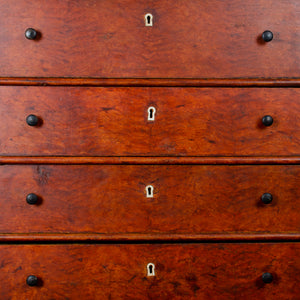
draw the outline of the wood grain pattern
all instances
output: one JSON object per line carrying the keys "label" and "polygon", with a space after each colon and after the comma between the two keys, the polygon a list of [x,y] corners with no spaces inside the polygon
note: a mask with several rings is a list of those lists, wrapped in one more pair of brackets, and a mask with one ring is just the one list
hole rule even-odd
{"label": "wood grain pattern", "polygon": [[181,165],[234,165],[238,164],[247,165],[277,165],[300,164],[300,157],[298,156],[263,157],[192,157],[119,157],[98,157],[54,156],[0,156],[0,164],[16,164],[25,165],[30,164],[49,165],[57,165],[55,164],[64,165],[72,164],[79,165],[170,165],[174,164]]}
{"label": "wood grain pattern", "polygon": [[[0,71],[2,77],[26,76],[33,77],[50,77],[157,78],[182,78],[299,77],[300,73],[300,42],[299,38],[300,24],[300,5],[298,0],[281,1],[255,0],[251,1],[235,0],[229,2],[220,0],[200,1],[136,0],[107,0],[103,1],[91,0],[66,1],[52,0],[38,0],[34,1],[24,0],[7,1],[1,0],[0,5]],[[28,27],[32,27],[40,32],[41,38],[36,41],[27,40],[23,34]],[[264,30],[271,30],[274,34],[273,42],[263,43],[260,37]],[[145,27],[144,17],[145,13],[152,13],[154,17],[154,27]]]}
{"label": "wood grain pattern", "polygon": [[200,242],[204,243],[211,242],[228,242],[232,243],[247,242],[300,242],[300,233],[274,233],[270,232],[266,233],[253,233],[245,232],[243,233],[201,233],[197,234],[185,233],[147,233],[146,235],[142,233],[124,233],[118,234],[88,233],[7,233],[0,233],[0,237],[1,243],[31,244],[50,243],[64,243],[68,244],[73,243],[94,243],[98,242],[131,244],[134,243],[151,243],[155,244],[159,242],[162,243],[183,243]]}
{"label": "wood grain pattern", "polygon": [[[0,233],[95,233],[106,236],[133,234],[132,240],[138,235],[170,235],[175,234],[199,235],[204,234],[204,239],[210,234],[276,234],[300,234],[298,179],[300,175],[300,166],[186,166],[182,165],[158,166],[67,166],[63,165],[53,166],[23,166],[0,166],[0,205],[2,209],[0,217]],[[30,192],[41,196],[38,205],[28,205],[25,198]],[[262,203],[260,198],[263,193],[270,193],[274,196],[272,203],[268,205]],[[146,188],[149,184],[155,188],[153,198],[146,198]]]}
{"label": "wood grain pattern", "polygon": [[132,78],[64,78],[42,77],[37,78],[35,77],[0,77],[0,85],[35,86],[90,86],[135,87],[143,87],[147,86],[156,87],[300,87],[300,78],[204,78],[200,79],[190,78]]}
{"label": "wood grain pattern", "polygon": [[[217,299],[297,299],[300,292],[300,206],[298,184],[300,173],[299,99],[300,73],[300,2],[296,0],[208,1],[126,0],[64,0],[24,0],[0,1],[0,171],[0,299],[129,299]],[[36,114],[41,120],[39,127],[29,127],[24,120],[28,114]],[[38,40],[30,41],[23,36],[27,27],[38,29]],[[269,43],[262,42],[261,35],[265,29],[274,32],[274,40]],[[28,205],[25,199],[30,192],[39,195],[38,205]],[[27,275],[38,275],[38,287],[26,286]],[[261,124],[263,115],[272,115],[275,124],[267,128]],[[144,14],[151,12],[154,17],[154,27],[144,26]],[[146,121],[148,106],[156,107],[155,122]],[[260,278],[264,272],[271,272],[275,281],[265,285]],[[266,192],[273,194],[272,204],[264,205],[259,198]],[[147,277],[146,266],[150,262],[155,264],[155,277]],[[150,184],[154,186],[154,198],[147,198],[145,187]]]}
{"label": "wood grain pattern", "polygon": [[[278,299],[283,300],[297,299],[300,292],[300,243],[272,244],[226,244],[219,244],[131,245],[0,245],[1,267],[0,277],[1,281],[0,294],[1,299],[10,299],[14,300],[31,299],[160,299],[217,299]],[[35,287],[26,286],[26,277],[32,274],[39,277],[39,285]],[[271,273],[274,279],[271,284],[264,284],[260,278],[265,271]],[[147,277],[146,267],[149,262],[155,264],[155,277]]]}
{"label": "wood grain pattern", "polygon": [[[6,118],[1,118],[0,123],[2,129],[0,133],[0,154],[16,156],[22,155],[35,156],[48,155],[87,156],[277,156],[300,155],[300,144],[299,135],[300,121],[298,117],[300,89],[284,88],[280,89],[254,88],[250,89],[236,88],[232,89],[224,88],[213,89],[209,88],[127,88],[23,87],[3,86],[0,90],[0,112]],[[29,127],[25,121],[28,114],[35,114],[41,118],[43,123],[41,127]],[[261,122],[262,117],[267,114],[273,116],[274,122],[271,127],[264,127]],[[156,110],[155,121],[147,121],[149,106],[154,106]]]}

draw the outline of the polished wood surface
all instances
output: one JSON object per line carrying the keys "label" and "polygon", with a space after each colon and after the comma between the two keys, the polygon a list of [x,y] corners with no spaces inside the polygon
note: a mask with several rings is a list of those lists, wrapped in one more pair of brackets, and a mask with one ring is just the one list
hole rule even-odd
{"label": "polished wood surface", "polygon": [[88,86],[129,87],[143,87],[147,86],[156,87],[300,87],[300,77],[296,78],[205,78],[200,79],[190,78],[111,78],[72,78],[38,77],[0,77],[0,85],[27,86]]}
{"label": "polished wood surface", "polygon": [[[300,156],[299,114],[300,78],[300,2],[296,0],[207,1],[129,0],[35,0],[0,1],[0,222],[0,299],[22,300],[59,299],[149,299],[158,300],[239,299],[252,300],[261,299],[296,300],[300,292],[300,204],[299,200]],[[25,39],[25,30],[30,27],[37,30],[37,40]],[[28,126],[25,119],[32,113],[39,118],[38,126]],[[26,202],[26,194],[35,193],[38,197],[38,203],[31,205]],[[261,35],[266,30],[272,31],[275,38],[270,42],[264,42]],[[275,122],[268,128],[261,123],[264,115],[271,115]],[[30,274],[38,277],[37,286],[30,287],[25,281]],[[270,204],[263,204],[260,197],[265,193],[272,193],[273,199]],[[261,276],[268,271],[273,275],[273,283],[265,284]],[[145,13],[153,14],[153,27],[145,27]],[[156,109],[154,122],[147,120],[149,106]],[[147,276],[147,266],[151,262],[155,267],[155,276]],[[154,189],[153,197],[147,197],[146,188],[150,184]]]}
{"label": "polished wood surface", "polygon": [[300,239],[300,233],[274,233],[270,232],[266,233],[211,233],[187,234],[183,233],[179,234],[157,233],[147,233],[146,235],[142,233],[107,234],[99,233],[55,233],[0,233],[1,243],[33,244],[48,243],[88,243],[86,242],[94,243],[98,242],[105,243],[152,243],[156,244],[158,242],[167,244],[176,242],[181,243],[202,242],[200,243],[215,242],[245,243],[252,242],[298,242]]}
{"label": "polished wood surface", "polygon": [[[299,213],[300,207],[298,185],[300,174],[300,166],[202,166],[186,165],[152,166],[111,165],[101,166],[41,165],[24,166],[13,165],[0,167],[0,205],[2,209],[0,217],[0,233],[94,233],[106,235],[133,235],[133,240],[137,235],[160,234],[164,236],[175,234],[199,235],[204,234],[204,239],[210,234],[276,234],[299,234]],[[26,195],[34,193],[41,198],[36,205],[29,205],[26,201]],[[271,204],[263,204],[260,197],[265,193],[271,193],[274,198]],[[149,184],[154,187],[153,197],[147,198],[146,188]]]}
{"label": "polished wood surface", "polygon": [[71,164],[80,165],[151,165],[170,165],[174,164],[181,165],[234,165],[238,164],[247,165],[289,165],[300,164],[300,157],[298,156],[263,157],[188,157],[115,157],[100,157],[54,156],[0,156],[0,164],[17,164],[24,165],[32,164],[47,165],[51,164],[56,165],[56,164],[65,165]]}
{"label": "polished wood surface", "polygon": [[[298,116],[300,105],[298,101],[300,90],[291,88],[253,88],[249,89],[239,88],[188,88],[150,88],[42,87],[24,87],[2,86],[0,90],[0,110],[3,117],[0,121],[1,128],[0,137],[0,154],[5,155],[54,156],[58,155],[77,156],[277,156],[300,155],[300,145],[299,134],[300,122]],[[28,114],[36,114],[42,121],[42,125],[38,127],[28,126],[25,121]],[[263,115],[271,115],[275,121],[271,127],[265,127],[261,121]],[[156,107],[155,121],[147,121],[149,107]]]}
{"label": "polished wood surface", "polygon": [[[51,0],[16,0],[0,2],[0,75],[4,77],[26,76],[33,77],[48,77],[159,78],[184,78],[299,77],[300,69],[300,42],[298,33],[300,29],[299,17],[300,13],[299,1],[263,0],[245,1],[241,0],[225,1],[218,0],[204,1],[178,1],[158,0],[154,1],[134,0],[107,0],[103,1],[89,0],[67,1]],[[30,26],[39,32],[39,40],[26,40],[24,33]],[[262,42],[261,35],[266,30],[272,30],[275,39],[268,43]],[[153,27],[146,27],[144,17],[148,13],[153,14]]]}
{"label": "polished wood surface", "polygon": [[[164,299],[241,299],[296,299],[300,291],[300,259],[300,243],[268,244],[219,244],[127,245],[0,245],[1,265],[0,277],[1,281],[0,294],[1,299],[10,299],[14,300],[27,299]],[[26,285],[26,278],[30,275],[38,276],[38,286],[30,287]],[[268,284],[262,283],[261,275],[267,272],[271,273],[273,277],[273,282]],[[155,267],[155,276],[147,276],[147,266],[151,262]]]}

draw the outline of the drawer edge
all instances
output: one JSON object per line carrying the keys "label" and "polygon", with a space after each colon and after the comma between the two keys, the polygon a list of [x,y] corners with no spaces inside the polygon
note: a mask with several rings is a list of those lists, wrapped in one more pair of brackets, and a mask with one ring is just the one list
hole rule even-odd
{"label": "drawer edge", "polygon": [[137,157],[133,156],[109,156],[105,157],[87,156],[0,156],[0,165],[13,164],[40,164],[67,165],[71,164],[84,165],[88,164],[93,165],[170,165],[174,164],[183,165],[234,165],[238,164],[245,165],[295,165],[300,164],[300,156],[255,157],[257,156],[250,157],[244,157],[240,156],[232,157],[208,157],[180,156],[150,157],[141,156]]}
{"label": "drawer edge", "polygon": [[74,233],[42,233],[20,234],[2,234],[0,236],[0,243],[15,242],[22,242],[26,243],[31,242],[63,242],[67,243],[78,242],[133,242],[146,243],[150,241],[153,242],[218,242],[252,242],[250,241],[267,242],[300,241],[300,233],[239,233],[217,234],[140,234],[136,233],[132,234],[112,234]]}
{"label": "drawer edge", "polygon": [[195,87],[300,87],[300,77],[294,78],[87,78],[47,77],[0,77],[0,85],[27,86],[87,86],[118,87]]}

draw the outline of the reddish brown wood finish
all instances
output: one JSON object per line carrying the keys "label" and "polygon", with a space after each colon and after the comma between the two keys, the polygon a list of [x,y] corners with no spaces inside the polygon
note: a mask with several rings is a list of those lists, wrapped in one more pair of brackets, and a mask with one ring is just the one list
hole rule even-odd
{"label": "reddish brown wood finish", "polygon": [[[158,0],[154,1],[134,0],[107,0],[103,1],[89,0],[66,1],[52,0],[25,0],[5,1],[1,0],[0,5],[0,58],[0,75],[8,77],[20,76],[39,77],[96,77],[185,78],[280,77],[300,77],[300,42],[298,33],[300,29],[300,9],[298,0],[282,1],[257,0],[249,1],[238,0],[228,1],[213,0],[207,1],[178,1]],[[40,32],[41,38],[36,41],[27,40],[23,34],[28,27],[32,27]],[[271,30],[274,34],[274,41],[267,43],[262,42],[261,33],[266,30]],[[154,15],[154,27],[145,27],[144,16],[147,12]]]}
{"label": "reddish brown wood finish", "polygon": [[52,78],[50,77],[46,78],[18,77],[10,78],[0,77],[0,85],[37,86],[105,86],[112,87],[116,86],[125,87],[143,87],[147,86],[156,87],[300,87],[300,78],[221,78],[211,79],[213,78],[206,79],[178,78],[174,79],[168,78],[169,79],[157,78]]}
{"label": "reddish brown wood finish", "polygon": [[67,164],[84,165],[86,164],[91,165],[170,165],[174,164],[183,165],[233,165],[237,164],[248,165],[275,165],[300,164],[300,156],[260,157],[85,157],[79,156],[81,157],[72,156],[74,157],[58,156],[42,156],[38,157],[26,156],[22,156],[18,157],[14,156],[0,156],[0,164],[38,164],[40,165],[55,164],[69,165]]}
{"label": "reddish brown wood finish", "polygon": [[[94,233],[103,234],[103,240],[108,236],[133,234],[132,239],[145,235],[169,236],[181,234],[199,235],[204,234],[204,240],[211,234],[273,234],[300,234],[298,177],[300,177],[300,166],[294,166],[159,166],[38,166],[15,166],[0,166],[0,192],[1,198],[0,233]],[[34,193],[40,196],[41,200],[37,205],[28,205],[25,199],[28,193]],[[272,193],[273,203],[266,205],[262,203],[260,198],[263,193]],[[154,186],[154,198],[147,198],[145,190],[148,185]]]}
{"label": "reddish brown wood finish", "polygon": [[[300,243],[285,244],[201,244],[147,245],[20,245],[0,246],[1,266],[0,278],[1,282],[0,293],[1,299],[10,299],[14,300],[27,299],[160,299],[220,299],[297,299],[300,292]],[[28,275],[36,275],[39,279],[39,285],[35,287],[26,286],[26,279]],[[260,278],[265,271],[271,273],[274,279],[272,283],[264,284]],[[156,276],[148,278],[146,268],[148,263],[154,263]]]}
{"label": "reddish brown wood finish", "polygon": [[4,234],[6,233],[0,233],[0,238],[2,243],[23,243],[21,244],[29,243],[31,244],[44,242],[45,243],[52,243],[56,242],[61,243],[104,242],[111,243],[143,243],[147,242],[152,243],[163,242],[172,243],[176,242],[180,243],[203,242],[254,242],[290,242],[294,241],[298,242],[300,239],[300,233],[274,233],[270,232],[266,233],[250,233],[210,233],[189,234],[181,233],[183,234],[147,233],[147,235],[140,233],[111,234],[95,233],[14,233]]}
{"label": "reddish brown wood finish", "polygon": [[[12,164],[0,166],[0,299],[218,299],[297,299],[300,292],[300,242],[300,231],[298,179],[300,175],[299,97],[300,75],[300,38],[300,4],[298,0],[204,1],[82,0],[74,1],[18,0],[9,2],[0,0],[0,100],[0,164]],[[36,114],[42,119],[42,127],[29,127],[24,120],[28,114]],[[29,26],[39,30],[39,39],[34,41],[25,40],[24,33]],[[267,29],[274,32],[274,41],[265,44],[259,36]],[[36,206],[27,204],[25,198],[28,193],[36,193],[41,198]],[[37,287],[26,286],[27,275],[36,275],[40,279]],[[267,191],[273,195],[273,202],[268,205],[261,204],[260,196]],[[147,110],[150,105],[157,109],[155,122],[147,122]],[[268,114],[273,116],[274,124],[266,129],[261,123],[261,118]],[[144,14],[151,12],[154,17],[154,27],[144,26]],[[260,278],[264,272],[271,272],[275,281],[265,285]],[[155,264],[156,277],[147,277],[146,266],[150,262]],[[154,198],[146,198],[145,187],[149,184],[154,185]],[[52,245],[35,245],[49,240]]]}
{"label": "reddish brown wood finish", "polygon": [[[124,156],[259,156],[300,155],[299,127],[300,123],[298,116],[300,89],[279,89],[255,88],[249,89],[237,88],[233,89],[223,88],[97,88],[55,87],[17,87],[7,86],[0,89],[1,102],[0,107],[1,114],[0,153],[4,155],[27,155]],[[43,121],[42,127],[29,127],[24,120],[28,114],[37,114]],[[261,118],[266,114],[274,116],[274,124],[270,127],[262,126]],[[147,121],[147,109],[153,105],[156,109],[155,121]]]}

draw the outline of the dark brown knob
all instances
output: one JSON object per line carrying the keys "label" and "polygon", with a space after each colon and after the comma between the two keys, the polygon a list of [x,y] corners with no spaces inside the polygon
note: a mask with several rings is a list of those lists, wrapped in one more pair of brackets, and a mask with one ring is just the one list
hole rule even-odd
{"label": "dark brown knob", "polygon": [[37,126],[39,122],[39,118],[37,116],[30,114],[32,115],[27,116],[26,121],[29,126]]}
{"label": "dark brown knob", "polygon": [[25,37],[30,40],[33,40],[37,38],[37,32],[36,30],[32,28],[27,28],[29,29],[26,29],[25,33]]}
{"label": "dark brown knob", "polygon": [[38,283],[38,279],[37,277],[33,275],[29,275],[26,280],[27,285],[32,286],[36,286]]}
{"label": "dark brown knob", "polygon": [[272,194],[268,193],[264,193],[261,197],[261,201],[265,204],[269,204],[271,203],[273,199]]}
{"label": "dark brown knob", "polygon": [[262,35],[262,39],[266,42],[268,42],[272,41],[273,37],[273,33],[271,31],[267,30],[265,31],[264,31]]}
{"label": "dark brown knob", "polygon": [[263,117],[262,120],[263,125],[267,126],[271,126],[273,123],[273,118],[269,115],[267,115]]}
{"label": "dark brown knob", "polygon": [[264,273],[262,276],[262,281],[267,284],[271,283],[273,281],[273,277],[271,273]]}
{"label": "dark brown knob", "polygon": [[37,195],[33,193],[31,193],[27,195],[26,198],[27,203],[31,205],[37,204],[39,199]]}

